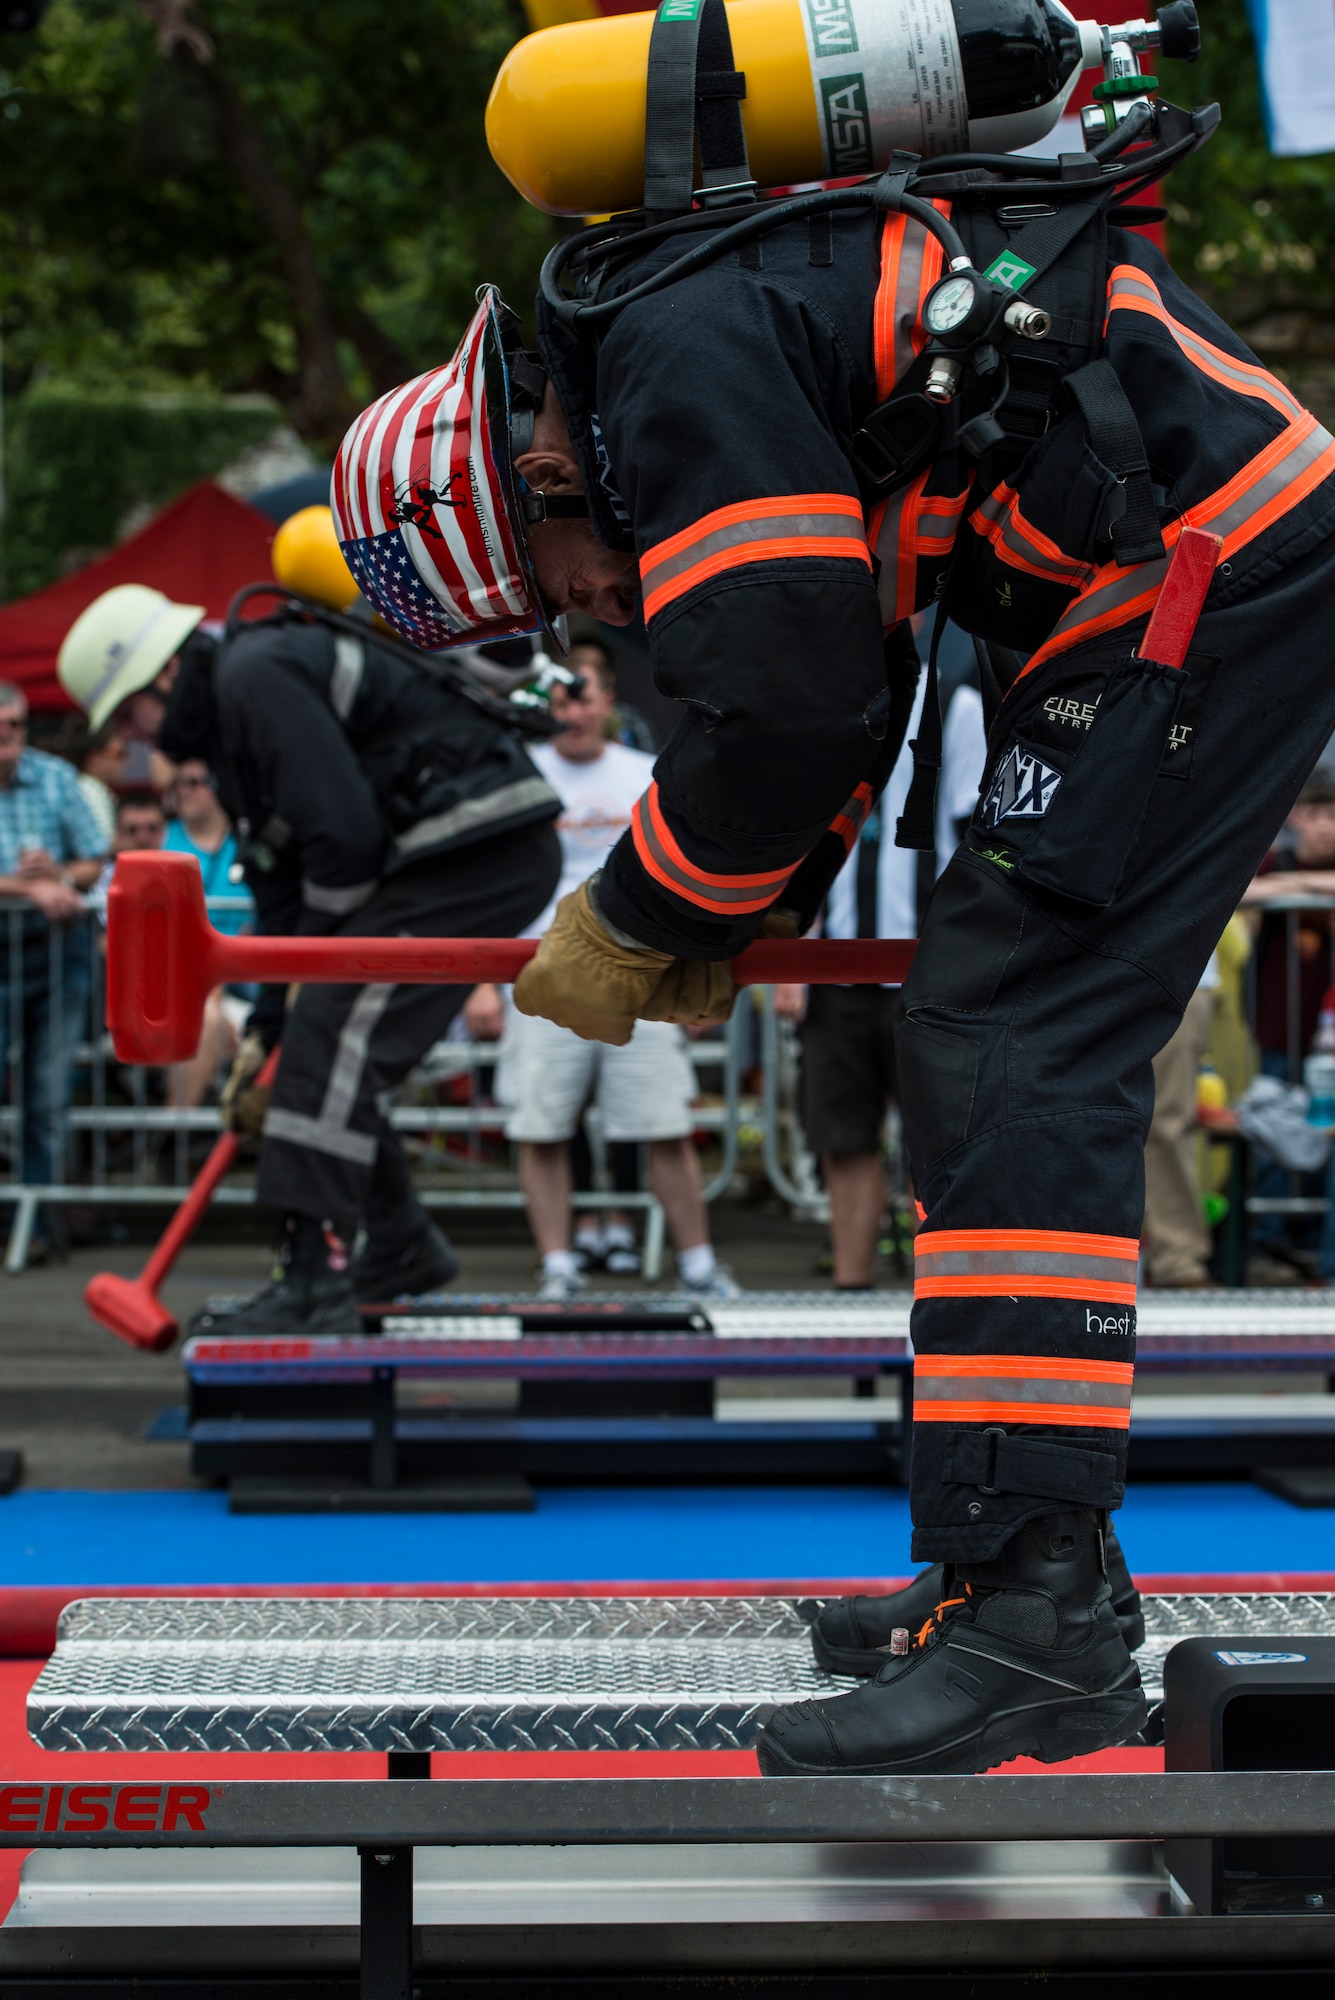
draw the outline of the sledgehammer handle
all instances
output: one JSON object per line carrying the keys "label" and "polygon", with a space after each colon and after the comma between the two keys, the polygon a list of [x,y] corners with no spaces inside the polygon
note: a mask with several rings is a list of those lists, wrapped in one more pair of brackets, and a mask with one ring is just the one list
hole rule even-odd
{"label": "sledgehammer handle", "polygon": [[[139,1281],[149,1292],[155,1292],[173,1267],[181,1250],[189,1240],[212,1199],[215,1191],[230,1169],[238,1149],[239,1139],[235,1132],[225,1130],[214,1144],[194,1181],[148,1259]],[[258,1088],[271,1085],[278,1067],[280,1050],[276,1048],[269,1053],[255,1080]]]}

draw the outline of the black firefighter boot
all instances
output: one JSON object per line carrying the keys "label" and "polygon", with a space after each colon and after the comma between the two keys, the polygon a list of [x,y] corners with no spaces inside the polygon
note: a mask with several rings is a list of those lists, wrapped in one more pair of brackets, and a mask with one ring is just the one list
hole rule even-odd
{"label": "black firefighter boot", "polygon": [[205,1309],[192,1320],[189,1331],[219,1333],[239,1337],[266,1337],[309,1334],[357,1336],[363,1329],[348,1272],[348,1246],[329,1223],[296,1213],[284,1217],[272,1282],[242,1306],[221,1316]]}
{"label": "black firefighter boot", "polygon": [[1048,1515],[1027,1523],[992,1562],[955,1564],[953,1595],[903,1659],[889,1660],[877,1678],[838,1698],[780,1708],[766,1721],[757,1744],[760,1767],[765,1775],[974,1773],[1023,1755],[1051,1764],[1128,1741],[1140,1731],[1147,1712],[1139,1678],[1111,1602],[1103,1549],[1103,1516],[1092,1509]]}
{"label": "black firefighter boot", "polygon": [[[891,1658],[905,1653],[908,1642],[935,1614],[936,1606],[958,1595],[950,1565],[936,1564],[895,1593],[808,1602],[801,1607],[809,1621],[815,1662],[830,1673],[861,1677],[876,1675]],[[1144,1643],[1145,1625],[1140,1598],[1112,1526],[1105,1533],[1105,1556],[1113,1606],[1129,1650],[1134,1651]]]}
{"label": "black firefighter boot", "polygon": [[459,1274],[460,1262],[450,1241],[433,1223],[417,1197],[410,1169],[397,1136],[390,1130],[381,1137],[366,1205],[364,1246],[353,1262],[350,1274],[355,1296],[361,1304],[388,1304],[400,1298],[414,1298],[444,1289]]}

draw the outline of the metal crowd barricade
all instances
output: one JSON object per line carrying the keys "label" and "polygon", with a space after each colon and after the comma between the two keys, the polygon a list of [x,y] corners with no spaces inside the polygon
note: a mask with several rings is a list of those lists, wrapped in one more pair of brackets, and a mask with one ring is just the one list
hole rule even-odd
{"label": "metal crowd barricade", "polygon": [[[1335,897],[1304,893],[1273,898],[1257,908],[1260,916],[1282,915],[1285,927],[1285,1076],[1290,1084],[1300,1083],[1307,1050],[1303,1043],[1302,1016],[1302,915],[1321,912],[1327,919],[1326,984],[1335,984]],[[1247,1216],[1280,1215],[1299,1217],[1325,1217],[1330,1203],[1325,1195],[1303,1194],[1302,1187],[1307,1176],[1291,1170],[1288,1174],[1288,1193],[1282,1196],[1248,1193],[1244,1204]],[[1259,953],[1255,949],[1248,962],[1246,977],[1246,1013],[1253,1032],[1258,1026]]]}
{"label": "metal crowd barricade", "polygon": [[[25,902],[7,899],[0,902],[0,1198],[12,1205],[4,1268],[12,1275],[25,1269],[40,1211],[49,1207],[55,1221],[68,1206],[174,1208],[189,1187],[202,1150],[221,1128],[216,1102],[185,1109],[162,1101],[161,1072],[117,1063],[105,1025],[102,925],[96,908],[70,926],[46,924]],[[740,1004],[722,1036],[691,1042],[690,1055],[698,1074],[718,1076],[718,1087],[693,1112],[696,1129],[717,1135],[721,1159],[703,1192],[714,1201],[735,1182],[746,1130],[759,1122],[762,1165],[774,1190],[800,1211],[821,1215],[825,1207],[796,1117],[794,1036],[774,1019],[769,989],[761,988],[756,1014]],[[418,1170],[420,1196],[427,1207],[466,1210],[523,1210],[524,1198],[511,1163],[488,1163],[483,1141],[504,1131],[505,1109],[484,1098],[481,1078],[497,1063],[498,1045],[445,1041],[432,1050],[392,1114],[397,1129],[429,1145]],[[52,1172],[44,1179],[25,1175],[21,1132],[33,1092],[68,1063],[73,1096],[66,1117],[48,1117]],[[644,1214],[643,1276],[652,1283],[661,1275],[665,1244],[665,1214],[652,1192],[616,1192],[600,1169],[592,1189],[575,1193],[578,1210],[636,1209]],[[34,1075],[31,1024],[43,1001],[54,1032],[44,1075]],[[213,1197],[221,1206],[253,1205],[253,1176],[242,1167]],[[462,1103],[413,1102],[454,1077],[468,1078],[466,1098]],[[754,1102],[743,1091],[743,1073],[753,1055],[762,1069],[762,1086]],[[249,897],[209,898],[210,916],[250,909]],[[72,960],[88,965],[85,991],[67,996]],[[596,1170],[604,1161],[595,1111],[589,1118]],[[11,1005],[12,996],[27,992],[28,1006]],[[457,1136],[467,1140],[462,1153],[448,1147]]]}

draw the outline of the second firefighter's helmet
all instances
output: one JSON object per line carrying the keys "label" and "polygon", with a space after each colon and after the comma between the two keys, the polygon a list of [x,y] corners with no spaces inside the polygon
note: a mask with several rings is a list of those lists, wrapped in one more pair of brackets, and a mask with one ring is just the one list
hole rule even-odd
{"label": "second firefighter's helmet", "polygon": [[514,470],[511,426],[516,404],[532,404],[532,394],[517,393],[513,368],[523,365],[515,320],[494,289],[487,288],[453,359],[380,398],[361,415],[344,440],[334,466],[331,488],[333,519],[347,564],[363,594],[395,632],[414,646],[433,651],[543,632],[558,655],[566,650],[543,606],[525,537],[521,484]]}

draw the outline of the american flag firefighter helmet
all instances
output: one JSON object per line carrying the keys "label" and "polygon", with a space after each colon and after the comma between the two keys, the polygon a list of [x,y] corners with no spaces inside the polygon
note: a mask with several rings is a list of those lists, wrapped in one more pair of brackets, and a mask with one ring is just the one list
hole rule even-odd
{"label": "american flag firefighter helmet", "polygon": [[519,352],[516,321],[495,290],[487,288],[453,358],[378,399],[353,424],[338,453],[330,485],[333,516],[344,556],[363,594],[393,630],[416,647],[433,651],[543,632],[558,655],[566,650],[543,606],[525,536],[522,485],[512,466],[511,420],[516,393],[512,367],[533,367]]}

